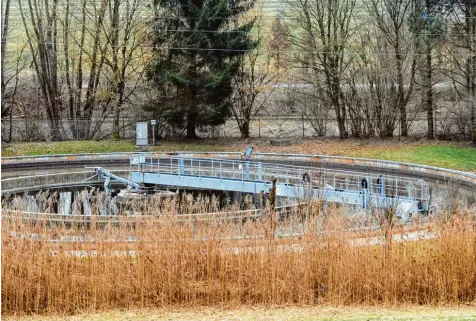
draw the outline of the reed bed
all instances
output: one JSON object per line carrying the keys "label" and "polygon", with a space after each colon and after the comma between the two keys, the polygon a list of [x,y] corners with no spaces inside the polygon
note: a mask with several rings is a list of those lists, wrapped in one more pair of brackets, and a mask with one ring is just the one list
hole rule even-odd
{"label": "reed bed", "polygon": [[[188,223],[178,222],[171,217],[135,225],[88,227],[51,226],[43,222],[29,223],[22,220],[4,220],[2,226],[2,309],[4,314],[65,314],[121,308],[173,307],[266,305],[365,304],[421,304],[432,305],[476,303],[476,231],[474,227],[474,214],[454,213],[444,220],[412,226],[412,229],[430,230],[438,236],[432,239],[409,242],[393,242],[391,235],[403,232],[403,228],[384,223],[381,231],[359,232],[341,229],[346,219],[339,209],[328,209],[324,221],[318,207],[314,207],[307,219],[291,217],[280,221],[273,214],[261,219],[220,222],[209,221]],[[357,246],[349,240],[370,237],[378,234],[384,236],[387,241],[382,244]],[[277,237],[276,231],[289,228],[291,221],[304,231],[300,237]],[[52,242],[51,238],[62,235],[82,235],[82,241]],[[49,238],[33,237],[27,235],[47,235]],[[132,234],[135,238],[134,242],[126,241]]]}
{"label": "reed bed", "polygon": [[[84,189],[78,193],[71,205],[72,215],[83,215],[85,211],[84,206],[85,200],[89,205],[91,215],[102,215],[114,213],[118,215],[129,214],[134,214],[154,216],[165,214],[169,215],[182,214],[188,214],[209,213],[223,211],[236,211],[240,209],[247,210],[256,208],[251,195],[244,196],[240,206],[232,202],[224,193],[219,195],[214,194],[194,193],[172,193],[163,195],[158,192],[156,196],[145,198],[132,198],[124,200],[121,207],[115,202],[111,205],[112,196],[103,191],[94,187],[89,189]],[[44,190],[32,195],[27,193],[20,195],[11,195],[2,199],[2,208],[11,210],[26,211],[32,207],[41,213],[58,213],[59,201],[59,193],[56,191]],[[101,214],[101,207],[103,210]]]}

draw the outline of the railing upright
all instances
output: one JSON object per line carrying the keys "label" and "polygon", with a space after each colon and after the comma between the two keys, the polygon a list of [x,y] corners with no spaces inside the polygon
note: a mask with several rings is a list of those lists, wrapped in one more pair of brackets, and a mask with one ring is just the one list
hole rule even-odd
{"label": "railing upright", "polygon": [[421,189],[421,195],[420,199],[423,200],[424,198],[423,194],[424,192],[424,185],[423,180],[420,179]]}
{"label": "railing upright", "polygon": [[244,178],[244,167],[242,163],[241,165],[241,179],[243,182]]}
{"label": "railing upright", "polygon": [[398,178],[396,178],[395,181],[395,195],[393,196],[398,197]]}

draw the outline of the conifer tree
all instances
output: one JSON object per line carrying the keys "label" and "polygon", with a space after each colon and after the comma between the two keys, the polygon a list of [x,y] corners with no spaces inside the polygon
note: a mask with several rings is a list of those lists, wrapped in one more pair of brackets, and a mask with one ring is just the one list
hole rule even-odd
{"label": "conifer tree", "polygon": [[232,93],[232,79],[238,70],[242,61],[241,57],[257,45],[251,38],[250,34],[254,21],[243,24],[238,23],[239,16],[252,8],[254,0],[164,0],[155,2],[154,41],[154,57],[146,75],[158,94],[153,102],[146,106],[146,110],[153,111],[155,115],[163,117],[170,125],[186,129],[187,138],[195,138],[197,127],[223,124],[230,115],[230,97]]}

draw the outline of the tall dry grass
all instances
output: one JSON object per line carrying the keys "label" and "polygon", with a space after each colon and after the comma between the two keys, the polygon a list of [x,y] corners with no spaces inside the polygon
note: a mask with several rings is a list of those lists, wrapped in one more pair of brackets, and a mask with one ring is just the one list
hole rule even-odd
{"label": "tall dry grass", "polygon": [[[476,301],[476,233],[473,216],[455,213],[449,220],[436,222],[430,226],[437,238],[412,242],[390,242],[392,234],[401,233],[401,228],[384,228],[385,232],[372,232],[372,235],[386,235],[389,242],[380,245],[354,246],[348,240],[371,237],[367,232],[350,232],[338,228],[344,223],[338,210],[327,211],[323,233],[315,233],[315,226],[321,221],[317,215],[304,222],[292,220],[293,224],[305,224],[304,235],[296,238],[280,238],[275,236],[275,230],[289,228],[290,220],[281,222],[273,219],[252,220],[236,222],[179,223],[169,218],[130,228],[109,226],[101,228],[73,229],[62,226],[49,226],[43,223],[30,224],[15,220],[4,221],[2,225],[2,310],[6,314],[40,313],[44,314],[69,313],[116,308],[136,308],[164,306],[232,306],[263,304],[276,305],[301,304],[449,304]],[[64,234],[85,236],[88,241],[55,243],[46,239],[32,240],[28,235],[46,235],[50,240]],[[132,234],[140,241],[132,243],[123,241]],[[427,229],[429,225],[423,224],[412,229]],[[83,253],[79,258],[74,254]]]}

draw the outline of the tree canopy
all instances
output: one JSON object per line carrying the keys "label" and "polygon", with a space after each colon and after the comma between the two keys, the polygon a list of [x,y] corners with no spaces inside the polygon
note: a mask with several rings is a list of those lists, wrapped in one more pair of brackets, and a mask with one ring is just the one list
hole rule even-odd
{"label": "tree canopy", "polygon": [[146,108],[167,121],[170,125],[186,129],[188,138],[196,137],[195,129],[199,127],[222,124],[230,115],[230,98],[232,94],[232,80],[240,66],[242,56],[257,45],[250,35],[254,20],[244,24],[238,24],[239,16],[253,6],[253,0],[165,0],[156,3],[156,15],[154,25],[154,60],[146,74],[156,90],[157,95]]}

